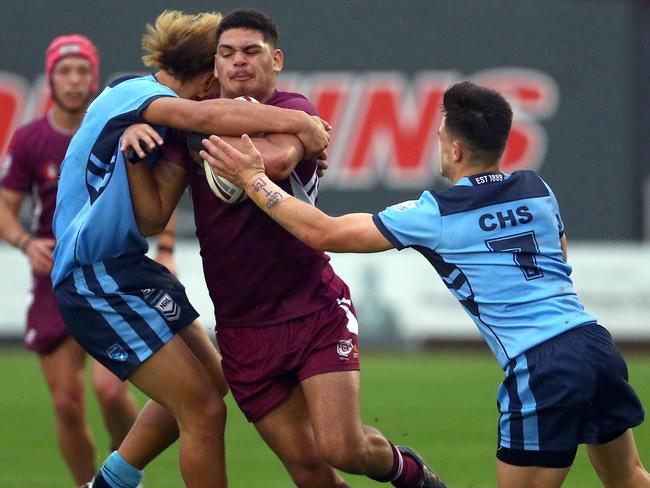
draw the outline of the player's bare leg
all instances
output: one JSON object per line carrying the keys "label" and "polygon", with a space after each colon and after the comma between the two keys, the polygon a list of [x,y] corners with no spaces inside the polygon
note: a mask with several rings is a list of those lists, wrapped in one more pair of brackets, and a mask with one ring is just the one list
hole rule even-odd
{"label": "player's bare leg", "polygon": [[85,404],[84,371],[85,352],[73,339],[68,338],[51,353],[40,356],[41,365],[51,394],[56,416],[56,434],[60,450],[77,486],[91,478],[95,472],[94,458],[95,450],[90,430],[86,421]]}
{"label": "player's bare leg", "polygon": [[[175,418],[169,410],[151,399],[143,408],[138,417],[136,422],[119,449],[120,454],[129,464],[141,470],[158,455],[178,439],[179,434],[178,425]],[[228,387],[221,369],[221,357],[201,325],[196,321],[178,333],[191,350],[193,355],[198,359],[212,380],[215,389],[222,397],[226,395]]]}
{"label": "player's bare leg", "polygon": [[130,379],[133,384],[158,403],[171,411],[178,422],[180,442],[180,463],[182,475],[188,487],[226,487],[224,436],[226,411],[224,402],[204,368],[180,336],[176,336],[134,371]]}
{"label": "player's bare leg", "polygon": [[514,466],[497,460],[497,478],[498,488],[560,488],[568,473],[570,468],[554,468]]}
{"label": "player's bare leg", "polygon": [[285,401],[255,424],[256,428],[269,447],[278,455],[297,487],[302,488],[345,488],[349,486],[336,471],[322,459],[316,447],[313,430],[301,388],[297,387]]}
{"label": "player's bare leg", "polygon": [[117,449],[124,439],[135,420],[137,415],[137,405],[135,399],[128,389],[127,383],[121,381],[100,363],[93,360],[92,376],[94,390],[98,400],[102,413],[104,423],[110,436],[111,444],[111,451]]}
{"label": "player's bare leg", "polygon": [[217,391],[223,398],[228,392],[228,385],[224,376],[221,364],[221,355],[215,346],[211,341],[208,335],[198,321],[194,321],[191,325],[180,331],[178,335],[180,336],[203,366],[212,380]]}
{"label": "player's bare leg", "polygon": [[302,382],[318,448],[322,456],[333,466],[344,471],[357,474],[363,474],[376,478],[385,477],[391,470],[393,463],[393,454],[391,446],[387,439],[374,429],[366,428],[362,425],[359,402],[360,377],[358,371],[321,374],[311,377]]}
{"label": "player's bare leg", "polygon": [[650,475],[642,465],[637,449],[632,430],[628,429],[623,435],[605,444],[587,446],[587,451],[594,467],[605,487],[610,488],[650,488]]}
{"label": "player's bare leg", "polygon": [[316,444],[321,455],[327,463],[336,468],[346,472],[365,475],[375,480],[384,482],[391,481],[400,488],[422,486],[434,488],[444,486],[440,480],[424,466],[420,466],[420,459],[399,451],[376,429],[362,425],[360,410],[360,371],[346,371],[321,374],[308,378],[301,383],[304,393],[315,435]]}

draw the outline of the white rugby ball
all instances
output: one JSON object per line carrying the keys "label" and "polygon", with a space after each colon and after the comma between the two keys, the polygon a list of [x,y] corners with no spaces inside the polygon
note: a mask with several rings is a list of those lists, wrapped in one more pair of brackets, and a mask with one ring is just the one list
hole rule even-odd
{"label": "white rugby ball", "polygon": [[[204,160],[204,169],[207,181],[213,193],[224,202],[232,204],[241,202],[247,199],[249,197],[243,189],[235,185],[225,178],[215,173],[210,165]],[[255,98],[247,96],[241,96],[234,99],[237,100],[255,103],[260,103]]]}
{"label": "white rugby ball", "polygon": [[249,197],[243,189],[235,185],[225,178],[215,173],[207,161],[204,161],[204,170],[208,184],[215,195],[224,202],[232,204],[241,202],[247,199]]}

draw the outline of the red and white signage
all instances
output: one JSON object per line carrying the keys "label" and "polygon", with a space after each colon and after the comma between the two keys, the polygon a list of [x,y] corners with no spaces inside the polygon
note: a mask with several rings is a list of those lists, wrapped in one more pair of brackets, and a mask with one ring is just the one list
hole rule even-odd
{"label": "red and white signage", "polygon": [[[330,169],[322,184],[339,188],[371,188],[380,183],[396,189],[427,186],[440,177],[437,165],[437,130],[440,122],[442,95],[449,84],[466,78],[502,92],[513,106],[514,118],[511,134],[503,161],[503,169],[508,172],[520,169],[538,169],[543,162],[547,148],[547,137],[543,122],[556,114],[559,102],[558,84],[549,76],[537,70],[518,68],[496,68],[465,76],[453,71],[424,71],[409,79],[402,72],[349,72],[283,73],[279,80],[279,89],[300,92],[314,102],[322,117],[333,125],[332,142],[329,151]],[[43,114],[49,105],[48,91],[42,76],[31,86],[23,79],[13,74],[0,72],[0,158],[5,154],[11,135],[16,127]]]}

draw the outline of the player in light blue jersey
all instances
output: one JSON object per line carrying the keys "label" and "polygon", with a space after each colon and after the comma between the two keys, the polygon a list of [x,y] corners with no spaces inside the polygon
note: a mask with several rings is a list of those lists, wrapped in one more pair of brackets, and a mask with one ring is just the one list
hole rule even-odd
{"label": "player in light blue jersey", "polygon": [[441,172],[454,186],[442,192],[425,191],[419,199],[398,204],[376,214],[350,214],[334,218],[289,196],[264,175],[263,160],[245,135],[243,154],[214,135],[203,143],[207,151],[200,152],[216,171],[243,188],[257,205],[295,236],[317,249],[338,252],[376,252],[392,249],[414,248],[429,261],[478,327],[506,374],[497,396],[500,413],[497,458],[497,475],[499,488],[553,488],[561,486],[573,462],[578,444],[585,443],[592,463],[605,487],[650,487],[650,476],[641,464],[631,429],[643,422],[644,412],[637,396],[628,383],[627,367],[607,331],[585,310],[576,295],[570,278],[571,268],[566,262],[566,238],[556,199],[547,184],[531,170],[507,174],[500,171],[500,162],[511,126],[512,112],[504,97],[492,90],[466,82],[450,86],[443,98],[443,118],[439,129]]}
{"label": "player in light blue jersey", "polygon": [[[119,488],[138,485],[141,467],[149,460],[139,458],[143,442],[155,447],[145,452],[159,452],[180,435],[180,467],[187,486],[226,487],[224,446],[225,406],[222,397],[226,389],[215,350],[189,326],[198,315],[185,296],[184,288],[168,270],[145,256],[148,247],[143,235],[152,234],[149,224],[137,225],[130,196],[140,189],[130,185],[120,139],[125,128],[136,122],[148,122],[162,137],[165,127],[237,135],[248,132],[278,132],[295,134],[312,152],[322,152],[328,141],[325,122],[301,112],[227,100],[191,101],[218,94],[218,82],[212,74],[219,14],[186,15],[180,12],[165,11],[149,29],[142,42],[149,54],[143,60],[159,69],[155,74],[119,80],[110,84],[90,106],[62,164],[53,226],[56,239],[52,277],[58,306],[69,332],[89,353],[121,379],[127,379],[156,402],[147,405],[119,450],[112,454],[97,475],[93,486]],[[138,442],[131,441],[135,429]]]}

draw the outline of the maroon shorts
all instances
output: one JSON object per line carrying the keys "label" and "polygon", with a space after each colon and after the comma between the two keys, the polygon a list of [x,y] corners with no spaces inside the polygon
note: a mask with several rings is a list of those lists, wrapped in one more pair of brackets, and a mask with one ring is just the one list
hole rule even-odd
{"label": "maroon shorts", "polygon": [[26,349],[41,354],[46,354],[53,351],[69,336],[57,307],[51,281],[50,275],[33,275],[33,283],[31,291],[31,302],[28,309],[27,318],[27,323],[24,338]]}
{"label": "maroon shorts", "polygon": [[340,371],[359,370],[358,326],[351,300],[347,296],[337,300],[330,306],[307,315],[278,324],[264,327],[223,327],[218,330],[217,339],[223,358],[223,370],[234,397],[240,408],[250,422],[258,421],[284,401],[301,381],[317,374]]}

